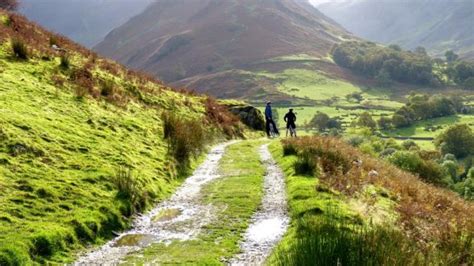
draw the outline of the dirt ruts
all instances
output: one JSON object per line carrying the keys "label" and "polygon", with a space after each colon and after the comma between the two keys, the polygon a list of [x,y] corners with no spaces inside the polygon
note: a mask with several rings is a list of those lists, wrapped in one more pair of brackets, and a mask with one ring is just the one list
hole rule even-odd
{"label": "dirt ruts", "polygon": [[242,252],[230,260],[229,265],[262,265],[275,246],[281,239],[288,227],[290,219],[288,215],[284,174],[273,159],[268,148],[268,144],[261,147],[259,152],[262,160],[265,164],[267,169],[264,181],[264,196],[260,210],[254,214],[251,220],[250,225],[245,234],[244,240],[240,244]]}

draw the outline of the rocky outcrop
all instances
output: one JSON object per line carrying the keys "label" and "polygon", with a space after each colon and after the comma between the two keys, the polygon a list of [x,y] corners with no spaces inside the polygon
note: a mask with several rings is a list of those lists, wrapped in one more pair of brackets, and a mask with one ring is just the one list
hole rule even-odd
{"label": "rocky outcrop", "polygon": [[258,130],[264,130],[265,126],[265,121],[262,112],[255,107],[253,106],[243,104],[239,105],[233,104],[225,104],[229,111],[240,118],[243,123],[253,129]]}

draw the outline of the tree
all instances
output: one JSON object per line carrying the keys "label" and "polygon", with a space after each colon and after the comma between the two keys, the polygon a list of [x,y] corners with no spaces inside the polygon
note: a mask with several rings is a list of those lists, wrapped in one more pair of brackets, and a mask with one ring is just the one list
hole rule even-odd
{"label": "tree", "polygon": [[345,96],[348,101],[350,101],[354,100],[359,103],[360,102],[364,99],[364,98],[361,92],[354,92],[349,94],[348,94]]}
{"label": "tree", "polygon": [[362,127],[367,127],[373,129],[375,128],[377,124],[376,123],[373,119],[370,113],[368,112],[363,112],[359,117],[357,121],[357,125],[361,126]]}
{"label": "tree", "polygon": [[450,63],[456,61],[459,57],[458,55],[451,50],[447,50],[449,51],[446,51],[445,56],[448,63]]}
{"label": "tree", "polygon": [[18,4],[19,5],[17,0],[0,0],[0,8],[3,9],[11,11],[16,10],[18,8]]}
{"label": "tree", "polygon": [[420,55],[427,56],[428,54],[425,48],[421,46],[417,46],[419,47],[416,47],[414,51],[415,53]]}
{"label": "tree", "polygon": [[381,116],[379,120],[378,119],[377,123],[380,129],[385,130],[390,128],[392,122],[390,118],[383,116]]}
{"label": "tree", "polygon": [[396,51],[402,51],[402,49],[399,45],[395,44],[391,44],[390,46],[389,44],[389,48],[390,48]]}
{"label": "tree", "polygon": [[381,69],[375,78],[375,79],[379,85],[383,87],[388,86],[390,86],[392,82],[390,73],[386,70],[385,69]]}
{"label": "tree", "polygon": [[317,112],[315,116],[311,119],[310,124],[310,126],[317,128],[319,131],[323,131],[328,128],[328,123],[330,119],[330,117],[326,114],[321,112]]}
{"label": "tree", "polygon": [[435,141],[436,146],[438,147],[443,154],[452,153],[458,158],[463,158],[470,155],[474,155],[474,134],[469,126],[465,124],[459,124],[451,127],[441,134]]}
{"label": "tree", "polygon": [[474,90],[474,77],[471,77],[467,79],[464,82],[463,87],[468,90]]}

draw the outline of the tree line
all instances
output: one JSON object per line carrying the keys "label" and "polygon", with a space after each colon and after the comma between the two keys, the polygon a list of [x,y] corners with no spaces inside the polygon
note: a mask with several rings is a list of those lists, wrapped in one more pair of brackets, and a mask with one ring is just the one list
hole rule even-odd
{"label": "tree line", "polygon": [[423,47],[419,47],[412,51],[405,51],[396,45],[391,45],[387,47],[370,42],[353,41],[349,41],[335,45],[331,51],[334,61],[341,66],[368,77],[375,79],[382,85],[388,85],[394,81],[411,84],[422,85],[431,85],[438,86],[447,82],[445,76],[450,81],[467,88],[474,88],[474,63],[459,60],[459,56],[451,51],[446,52],[446,60],[438,59],[432,59]]}
{"label": "tree line", "polygon": [[465,114],[471,111],[469,107],[465,105],[462,98],[458,96],[454,96],[432,95],[433,96],[425,95],[415,94],[410,96],[406,105],[402,107],[394,113],[391,119],[385,118],[383,122],[379,121],[379,125],[384,129],[388,128],[391,125],[396,128],[412,126],[413,122],[463,113]]}

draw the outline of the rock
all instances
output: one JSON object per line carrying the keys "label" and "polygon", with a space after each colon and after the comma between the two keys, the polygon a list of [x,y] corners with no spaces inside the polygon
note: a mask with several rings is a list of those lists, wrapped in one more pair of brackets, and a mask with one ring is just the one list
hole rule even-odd
{"label": "rock", "polygon": [[264,117],[261,111],[256,108],[256,107],[248,105],[226,105],[226,106],[230,112],[239,117],[243,123],[253,129],[258,130],[264,130],[265,126],[265,122]]}

